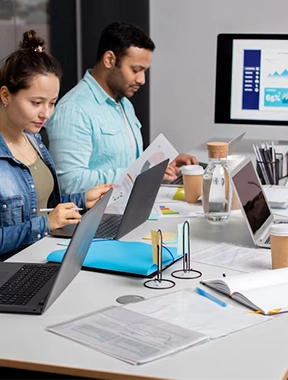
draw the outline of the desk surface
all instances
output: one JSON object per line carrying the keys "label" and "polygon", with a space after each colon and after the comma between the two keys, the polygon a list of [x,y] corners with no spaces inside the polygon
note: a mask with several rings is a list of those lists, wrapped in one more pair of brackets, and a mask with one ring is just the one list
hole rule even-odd
{"label": "desk surface", "polygon": [[[131,365],[83,346],[77,343],[45,331],[46,326],[111,305],[117,305],[116,298],[123,295],[136,294],[148,298],[171,291],[147,289],[143,285],[144,279],[85,271],[81,271],[50,308],[42,316],[0,314],[0,366],[76,375],[84,377],[107,379],[219,379],[255,379],[282,379],[288,367],[287,345],[288,337],[288,315],[277,316],[274,320],[256,326],[198,346],[193,347],[165,358],[146,364],[138,366]],[[201,264],[193,264],[193,252],[207,247],[221,241],[249,244],[250,238],[244,227],[244,223],[238,212],[233,212],[228,222],[221,225],[215,225],[208,222],[203,218],[191,218],[191,232],[192,266],[203,272],[202,279],[221,275],[224,270],[219,267],[212,267]],[[56,244],[62,239],[47,237],[13,257],[8,261],[44,262],[48,253],[56,248],[64,248]],[[148,221],[126,236],[126,240],[139,240],[152,229],[160,228],[164,231],[175,232],[182,219],[163,220],[156,222]],[[173,291],[189,287],[195,288],[199,283],[199,279],[192,280],[177,280]],[[171,271],[181,267],[180,261],[163,272],[163,278],[170,278]],[[234,272],[225,270],[228,274]]]}

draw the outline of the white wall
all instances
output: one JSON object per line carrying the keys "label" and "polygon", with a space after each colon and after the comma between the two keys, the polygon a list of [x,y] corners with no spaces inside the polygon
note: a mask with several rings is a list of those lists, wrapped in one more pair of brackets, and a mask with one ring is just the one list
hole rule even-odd
{"label": "white wall", "polygon": [[[161,132],[171,141],[178,151],[187,151],[218,133],[214,124],[214,99],[216,55],[216,40],[219,33],[288,33],[288,0],[282,0],[167,0],[150,0],[150,36],[156,44],[156,48],[150,73],[151,131],[151,141]],[[271,130],[271,127],[260,127],[262,137]],[[227,126],[227,138],[234,134],[233,126]]]}

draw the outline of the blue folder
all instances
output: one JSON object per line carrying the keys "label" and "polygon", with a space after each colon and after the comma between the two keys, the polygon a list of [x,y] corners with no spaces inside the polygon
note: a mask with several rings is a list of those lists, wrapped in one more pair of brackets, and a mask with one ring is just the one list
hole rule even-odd
{"label": "blue folder", "polygon": [[[87,269],[112,273],[120,273],[134,275],[144,277],[150,277],[156,274],[157,266],[153,263],[152,254],[152,245],[141,242],[134,242],[114,240],[95,239],[92,243],[83,264],[83,269]],[[182,255],[178,255],[176,247],[167,247],[163,245],[162,254],[162,265],[163,269],[167,267],[182,257]],[[66,249],[52,251],[47,257],[47,261],[52,262],[61,262]]]}

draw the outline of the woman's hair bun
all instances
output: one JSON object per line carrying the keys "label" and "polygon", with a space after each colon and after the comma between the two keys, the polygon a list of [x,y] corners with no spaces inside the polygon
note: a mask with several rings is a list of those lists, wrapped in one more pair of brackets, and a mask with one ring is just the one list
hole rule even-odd
{"label": "woman's hair bun", "polygon": [[29,30],[23,34],[23,39],[21,43],[20,41],[19,47],[20,49],[24,49],[33,50],[36,52],[42,52],[42,51],[44,48],[44,40],[40,37],[38,35],[34,30]]}

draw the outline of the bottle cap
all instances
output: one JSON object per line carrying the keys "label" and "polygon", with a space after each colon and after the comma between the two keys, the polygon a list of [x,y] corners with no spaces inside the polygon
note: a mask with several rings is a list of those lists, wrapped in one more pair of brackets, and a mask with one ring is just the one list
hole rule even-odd
{"label": "bottle cap", "polygon": [[209,158],[225,158],[228,156],[228,152],[229,144],[226,142],[208,142],[207,144],[208,154]]}

